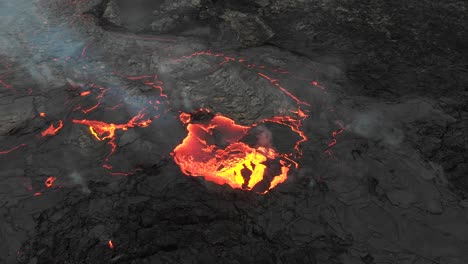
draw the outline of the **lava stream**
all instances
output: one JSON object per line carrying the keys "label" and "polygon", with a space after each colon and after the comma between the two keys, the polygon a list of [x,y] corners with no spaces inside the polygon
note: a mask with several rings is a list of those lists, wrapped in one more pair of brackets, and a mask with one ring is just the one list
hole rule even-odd
{"label": "lava stream", "polygon": [[55,124],[52,124],[45,130],[41,133],[41,136],[44,137],[49,136],[53,136],[57,134],[59,130],[61,130],[63,128],[63,124],[62,120],[60,120],[56,128],[54,125]]}
{"label": "lava stream", "polygon": [[[102,141],[108,139],[108,143],[111,147],[111,151],[105,159],[106,163],[110,157],[115,151],[117,147],[115,140],[116,139],[115,134],[116,130],[121,130],[125,131],[129,128],[140,127],[146,127],[150,125],[152,121],[151,119],[145,119],[145,114],[141,112],[140,113],[124,124],[118,124],[108,123],[101,121],[83,119],[81,120],[73,119],[72,121],[73,123],[87,125],[91,134],[99,141]],[[109,165],[106,166],[111,168]]]}
{"label": "lava stream", "polygon": [[0,151],[0,155],[8,154],[9,153],[13,151],[23,147],[27,145],[25,144],[21,144],[17,146],[7,150]]}

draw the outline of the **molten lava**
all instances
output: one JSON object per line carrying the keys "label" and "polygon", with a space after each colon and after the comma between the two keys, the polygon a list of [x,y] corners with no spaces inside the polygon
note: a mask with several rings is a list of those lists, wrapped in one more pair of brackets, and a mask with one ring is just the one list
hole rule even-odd
{"label": "molten lava", "polygon": [[100,103],[98,103],[93,106],[87,109],[82,110],[82,112],[86,114],[96,109],[100,106]]}
{"label": "molten lava", "polygon": [[265,74],[261,73],[257,73],[259,76],[271,82],[273,85],[277,87],[282,91],[289,97],[293,99],[299,105],[301,104],[309,106],[311,105],[306,102],[302,101],[295,96],[284,87],[280,85],[280,84],[277,79],[274,79],[270,77]]}
{"label": "molten lava", "polygon": [[0,151],[0,155],[8,154],[9,153],[13,151],[23,147],[27,145],[25,144],[21,144],[19,145],[9,149]]}
{"label": "molten lava", "polygon": [[[187,127],[188,134],[181,144],[176,147],[173,152],[174,159],[184,174],[191,176],[203,176],[206,180],[221,184],[227,184],[233,188],[251,190],[262,181],[269,187],[263,189],[263,193],[273,188],[286,180],[291,166],[298,164],[289,158],[290,154],[282,154],[266,144],[259,144],[252,146],[241,141],[255,125],[250,127],[236,124],[233,120],[221,115],[214,115],[210,121],[193,121],[190,115],[182,112],[180,119]],[[289,126],[292,130],[300,135],[302,139],[296,146],[306,139],[299,130],[299,128],[286,122],[287,118],[291,121],[301,122],[289,117],[276,117],[266,121]],[[277,170],[272,169],[266,164],[276,164]]]}
{"label": "molten lava", "polygon": [[108,245],[110,249],[114,249],[114,245],[111,239],[110,241],[109,239],[108,244]]}
{"label": "molten lava", "polygon": [[[108,139],[108,143],[111,147],[111,151],[105,160],[107,162],[112,154],[114,153],[117,147],[115,140],[115,134],[116,130],[121,130],[125,131],[129,128],[140,127],[146,127],[150,125],[152,121],[151,119],[145,119],[145,114],[141,112],[140,113],[124,124],[119,124],[107,123],[102,121],[88,120],[85,119],[81,120],[72,120],[73,123],[87,125],[91,134],[99,141],[102,141]],[[112,168],[107,164],[105,168]]]}
{"label": "molten lava", "polygon": [[52,175],[50,178],[49,176],[45,182],[45,186],[48,188],[52,187],[55,181],[56,181],[56,177],[52,177]]}
{"label": "molten lava", "polygon": [[60,119],[56,128],[54,125],[55,124],[52,124],[45,130],[41,133],[41,136],[44,137],[49,136],[53,136],[57,134],[59,130],[63,128],[63,123]]}

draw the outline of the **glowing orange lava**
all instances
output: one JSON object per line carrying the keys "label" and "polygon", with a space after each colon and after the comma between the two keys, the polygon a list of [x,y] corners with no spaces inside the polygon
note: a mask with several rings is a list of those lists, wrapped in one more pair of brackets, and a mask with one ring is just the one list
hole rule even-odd
{"label": "glowing orange lava", "polygon": [[269,81],[275,86],[277,87],[282,91],[288,96],[294,100],[295,100],[298,105],[302,104],[305,105],[309,106],[311,105],[306,102],[302,101],[299,99],[285,88],[284,87],[280,85],[279,81],[270,77],[265,74],[261,73],[257,73],[259,76]]}
{"label": "glowing orange lava", "polygon": [[[233,120],[221,115],[215,115],[210,121],[194,122],[189,114],[181,113],[180,119],[187,127],[188,134],[181,144],[174,149],[173,154],[174,159],[184,174],[191,176],[202,176],[207,180],[221,185],[226,183],[233,188],[252,190],[259,182],[266,181],[268,188],[264,189],[263,194],[286,180],[291,164],[297,166],[296,162],[289,158],[290,154],[281,154],[274,149],[265,145],[251,146],[241,141],[254,126],[244,126],[236,124]],[[289,126],[293,131],[303,133],[288,121],[301,122],[290,117],[278,117],[267,121]],[[272,171],[266,164],[274,162],[278,164],[278,170]],[[303,137],[301,141],[307,139]]]}
{"label": "glowing orange lava", "polygon": [[21,144],[17,146],[7,150],[0,151],[0,155],[8,154],[9,153],[13,151],[23,147],[27,145],[25,144]]}
{"label": "glowing orange lava", "polygon": [[96,109],[100,106],[100,103],[97,103],[97,104],[87,109],[83,110],[81,111],[86,114]]}
{"label": "glowing orange lava", "polygon": [[141,112],[140,113],[124,124],[119,124],[107,123],[102,121],[88,120],[85,119],[81,120],[72,120],[73,123],[87,125],[91,134],[99,141],[102,141],[108,139],[108,143],[111,147],[111,151],[104,161],[108,161],[110,157],[115,151],[117,147],[115,140],[115,134],[116,130],[121,130],[125,131],[129,128],[140,127],[146,127],[150,125],[152,121],[151,119],[145,119],[145,114]]}
{"label": "glowing orange lava", "polygon": [[56,135],[59,130],[63,128],[63,123],[60,119],[59,122],[59,123],[56,128],[53,123],[45,130],[41,133],[42,138],[43,137]]}
{"label": "glowing orange lava", "polygon": [[143,82],[144,84],[149,86],[159,91],[159,96],[162,97],[167,98],[168,96],[164,93],[163,88],[164,82],[162,82],[159,78],[158,74],[151,75],[131,76],[122,75],[122,74],[114,72],[114,74],[118,76],[123,77],[129,80],[139,80]]}
{"label": "glowing orange lava", "polygon": [[45,182],[45,186],[48,188],[52,187],[54,182],[56,181],[56,177],[52,177],[52,175],[50,178],[49,176]]}
{"label": "glowing orange lava", "polygon": [[92,93],[90,92],[92,91],[83,91],[85,92],[81,92],[80,95],[80,96],[84,97]]}

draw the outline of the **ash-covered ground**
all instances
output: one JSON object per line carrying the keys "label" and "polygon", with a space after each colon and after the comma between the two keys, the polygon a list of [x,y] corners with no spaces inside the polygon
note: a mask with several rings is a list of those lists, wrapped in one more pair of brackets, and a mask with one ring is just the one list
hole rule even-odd
{"label": "ash-covered ground", "polygon": [[[0,263],[70,263],[194,263],[435,264],[468,264],[468,179],[467,152],[468,21],[466,1],[387,1],[263,0],[248,1],[172,0],[0,0]],[[191,118],[203,123],[213,115],[221,115],[255,131],[244,139],[286,154],[294,150],[286,181],[262,195],[255,189],[243,190],[185,175],[174,158],[174,150],[189,133],[178,115],[195,112],[200,108],[211,111],[207,115],[194,114]],[[288,117],[292,123],[262,122],[276,117]],[[226,142],[214,135],[216,147],[222,149]],[[266,162],[268,169],[279,165]]]}

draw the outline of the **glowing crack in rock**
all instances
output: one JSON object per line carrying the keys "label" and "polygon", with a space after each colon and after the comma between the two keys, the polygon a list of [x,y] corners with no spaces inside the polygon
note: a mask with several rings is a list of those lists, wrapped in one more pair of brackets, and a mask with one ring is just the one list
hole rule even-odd
{"label": "glowing crack in rock", "polygon": [[[118,124],[108,123],[101,121],[83,119],[81,120],[73,119],[72,122],[78,124],[87,125],[92,136],[99,141],[109,140],[107,142],[111,147],[111,151],[105,159],[105,162],[109,161],[110,156],[115,152],[117,148],[117,144],[115,142],[116,137],[115,132],[118,130],[126,131],[130,128],[141,127],[148,127],[152,122],[151,118],[145,119],[145,114],[141,112],[124,124]],[[102,166],[107,169],[112,169],[112,166],[105,164]]]}
{"label": "glowing crack in rock", "polygon": [[164,93],[163,88],[164,82],[161,81],[158,74],[148,75],[132,76],[128,76],[115,72],[113,74],[127,79],[132,81],[136,81],[137,80],[141,81],[146,85],[151,87],[159,91],[159,96],[165,98],[169,97]]}
{"label": "glowing crack in rock", "polygon": [[288,91],[287,89],[280,85],[279,81],[276,79],[274,79],[262,73],[258,73],[259,76],[269,81],[275,86],[277,87],[282,91],[288,96],[294,100],[295,100],[297,104],[301,104],[309,106],[311,105],[307,103],[302,101]]}
{"label": "glowing crack in rock", "polygon": [[56,180],[58,178],[51,176],[49,177],[48,177],[44,184],[46,184],[44,185],[48,188],[51,188]]}
{"label": "glowing crack in rock", "polygon": [[[93,89],[91,90],[86,90],[79,93],[79,96],[84,98],[94,94],[96,94],[97,95],[93,98],[97,101],[94,104],[83,110],[83,106],[81,104],[74,108],[73,111],[77,111],[80,110],[85,114],[87,114],[97,109],[101,106],[101,102],[104,97],[104,96],[110,89],[111,88],[107,88],[91,83],[92,84],[88,84],[89,89]],[[84,85],[76,83],[70,80],[68,80],[68,81],[73,88],[78,89],[83,87]],[[66,104],[69,102],[68,100]]]}
{"label": "glowing crack in rock", "polygon": [[329,155],[329,156],[333,158],[334,157],[332,152],[331,149],[332,148],[338,143],[337,136],[344,132],[345,130],[344,126],[341,122],[337,122],[340,128],[339,129],[332,132],[332,142],[329,143],[327,148],[325,151],[325,153]]}
{"label": "glowing crack in rock", "polygon": [[108,244],[108,245],[110,249],[114,249],[114,245],[111,239],[110,241],[109,239]]}
{"label": "glowing crack in rock", "polygon": [[3,155],[8,154],[13,151],[26,146],[26,144],[21,144],[19,145],[7,150],[0,151],[0,155]]}
{"label": "glowing crack in rock", "polygon": [[98,103],[93,106],[87,109],[82,110],[82,112],[86,114],[96,109],[100,106],[100,103]]}
{"label": "glowing crack in rock", "polygon": [[47,129],[40,133],[42,137],[52,136],[56,135],[58,132],[59,131],[63,128],[63,124],[62,120],[59,120],[58,125],[56,126],[53,125],[55,124],[51,124]]}
{"label": "glowing crack in rock", "polygon": [[90,95],[91,93],[91,91],[83,91],[85,92],[81,92],[80,95],[80,96],[84,97]]}

